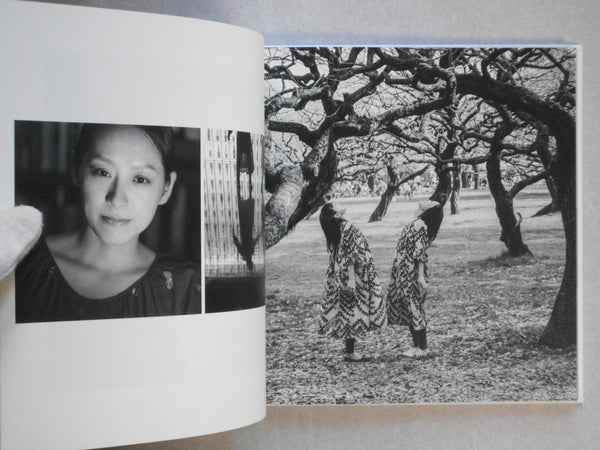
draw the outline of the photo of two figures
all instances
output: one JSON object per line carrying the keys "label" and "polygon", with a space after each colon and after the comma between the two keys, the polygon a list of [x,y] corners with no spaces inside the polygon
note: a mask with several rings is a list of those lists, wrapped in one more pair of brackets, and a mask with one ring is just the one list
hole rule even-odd
{"label": "photo of two figures", "polygon": [[269,404],[358,404],[514,401],[574,401],[578,399],[577,307],[576,48],[265,48],[265,204],[267,355],[267,400]]}

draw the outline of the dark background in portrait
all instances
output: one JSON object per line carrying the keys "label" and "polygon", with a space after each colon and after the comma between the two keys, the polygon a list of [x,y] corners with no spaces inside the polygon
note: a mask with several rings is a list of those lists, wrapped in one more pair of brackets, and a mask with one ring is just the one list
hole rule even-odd
{"label": "dark background in portrait", "polygon": [[[73,185],[71,176],[70,155],[74,147],[82,124],[76,123],[25,121],[15,121],[15,204],[36,206],[44,215],[44,234],[49,235],[76,230],[85,224],[79,189]],[[151,224],[141,235],[141,241],[156,252],[177,256],[201,265],[200,169],[200,129],[174,128],[174,169],[178,174],[172,195],[167,203],[159,207]]]}

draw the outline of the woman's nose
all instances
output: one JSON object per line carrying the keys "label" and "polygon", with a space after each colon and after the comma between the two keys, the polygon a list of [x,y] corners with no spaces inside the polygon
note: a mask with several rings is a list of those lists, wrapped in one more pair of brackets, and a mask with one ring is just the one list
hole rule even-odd
{"label": "woman's nose", "polygon": [[119,206],[127,204],[128,200],[127,191],[125,184],[118,178],[120,177],[115,177],[112,182],[107,193],[106,198],[107,203],[113,206]]}

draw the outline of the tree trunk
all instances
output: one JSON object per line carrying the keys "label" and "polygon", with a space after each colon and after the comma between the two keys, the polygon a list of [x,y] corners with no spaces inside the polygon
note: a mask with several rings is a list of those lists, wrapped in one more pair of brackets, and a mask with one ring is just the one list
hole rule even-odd
{"label": "tree trunk", "polygon": [[455,215],[460,213],[460,209],[459,202],[461,185],[460,178],[461,180],[460,165],[457,170],[452,173],[452,191],[450,199],[451,215]]}
{"label": "tree trunk", "polygon": [[552,214],[556,212],[560,209],[557,202],[555,201],[551,201],[550,203],[543,207],[535,213],[532,217],[539,217],[545,215]]}
{"label": "tree trunk", "polygon": [[304,180],[308,182],[303,187],[300,198],[295,209],[290,216],[288,222],[288,231],[292,229],[309,214],[318,203],[322,201],[323,196],[329,193],[334,181],[337,168],[337,156],[334,143],[336,138],[330,138],[330,133],[325,133],[320,139],[321,143],[318,143],[312,153],[323,150],[322,148],[318,150],[318,145],[322,145],[326,150],[317,165],[318,169],[314,175],[309,175],[306,170],[306,166],[303,167]]}
{"label": "tree trunk", "polygon": [[511,256],[519,256],[531,254],[530,250],[523,242],[520,230],[520,224],[517,220],[514,213],[513,202],[511,195],[507,192],[502,183],[501,176],[500,161],[501,149],[498,143],[492,145],[490,156],[486,164],[489,190],[495,200],[496,212],[502,229],[500,240],[504,242]]}
{"label": "tree trunk", "polygon": [[539,211],[533,216],[540,216],[546,214],[551,214],[559,211],[560,209],[558,198],[558,194],[554,180],[550,176],[546,180],[546,184],[552,200],[547,206],[543,208]]}
{"label": "tree trunk", "polygon": [[576,197],[575,126],[573,121],[565,124],[566,130],[556,130],[555,135],[557,142],[557,160],[550,165],[556,185],[566,241],[566,262],[563,277],[550,319],[540,338],[540,344],[556,348],[562,348],[577,344],[577,252]]}
{"label": "tree trunk", "polygon": [[312,209],[307,215],[305,219],[307,220],[311,218],[324,204],[331,200],[331,196],[328,194],[326,194],[318,201]]}
{"label": "tree trunk", "polygon": [[[429,198],[430,200],[439,202],[444,207],[452,192],[453,171],[457,168],[448,164],[442,164],[436,163],[435,170],[438,177],[438,183],[434,192]],[[457,145],[456,141],[447,144],[444,150],[442,151],[440,156],[442,160],[448,160],[453,159]],[[448,138],[451,139],[454,137],[454,130],[452,127],[448,133]]]}
{"label": "tree trunk", "polygon": [[334,178],[336,167],[336,159],[331,130],[328,130],[319,137],[314,144],[311,151],[299,167],[287,167],[282,170],[277,177],[269,176],[269,187],[274,190],[272,197],[265,206],[265,247],[269,248],[278,242],[299,222],[304,219],[330,189]]}
{"label": "tree trunk", "polygon": [[375,176],[373,175],[369,175],[367,178],[367,185],[369,189],[369,194],[373,194],[373,192],[375,188]]}
{"label": "tree trunk", "polygon": [[564,348],[577,344],[577,283],[576,250],[576,242],[568,242],[575,237],[567,238],[567,256],[565,268],[561,284],[552,312],[551,316],[539,340],[539,344],[553,348]]}
{"label": "tree trunk", "polygon": [[370,216],[369,222],[381,221],[387,212],[389,206],[395,194],[397,194],[399,187],[411,180],[423,174],[427,170],[428,166],[424,167],[418,171],[411,174],[405,177],[401,180],[398,180],[398,177],[391,166],[387,166],[387,168],[389,179],[388,185],[386,190],[382,195],[378,205]]}
{"label": "tree trunk", "polygon": [[473,188],[474,190],[478,190],[480,187],[480,186],[479,165],[475,164],[474,166],[473,164]]}
{"label": "tree trunk", "polygon": [[[549,168],[552,161],[552,155],[549,146],[549,132],[548,127],[538,122],[535,126],[538,132],[534,146],[539,157],[545,169]],[[536,217],[557,212],[560,210],[555,183],[552,177],[547,177],[545,181],[552,200],[550,204],[547,205],[535,213],[532,217]]]}
{"label": "tree trunk", "polygon": [[464,171],[462,171],[461,174],[461,188],[468,188],[470,187],[469,176],[468,172]]}
{"label": "tree trunk", "polygon": [[451,171],[445,168],[445,169],[436,170],[438,173],[438,183],[434,192],[429,198],[430,200],[439,202],[443,207],[447,201],[450,197],[452,190],[452,185],[451,183],[452,175]]}
{"label": "tree trunk", "polygon": [[381,196],[381,198],[377,206],[369,218],[369,222],[381,221],[387,212],[389,205],[393,199],[400,185],[398,177],[391,166],[389,164],[387,167],[387,171],[389,179],[387,187],[385,192]]}
{"label": "tree trunk", "polygon": [[303,185],[303,179],[300,167],[286,167],[279,173],[277,186],[271,197],[265,206],[265,246],[268,248],[274,245],[288,233],[288,220],[291,214],[296,208],[301,196]]}

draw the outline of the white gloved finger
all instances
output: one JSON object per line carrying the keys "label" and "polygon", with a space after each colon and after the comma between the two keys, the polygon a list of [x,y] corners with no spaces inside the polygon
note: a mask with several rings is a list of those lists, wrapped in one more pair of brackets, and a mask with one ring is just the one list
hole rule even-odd
{"label": "white gloved finger", "polygon": [[0,213],[0,281],[13,271],[20,260],[25,256],[38,240],[41,234],[42,228],[42,216],[41,212],[34,208],[29,206],[19,206]]}

